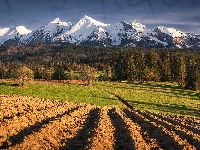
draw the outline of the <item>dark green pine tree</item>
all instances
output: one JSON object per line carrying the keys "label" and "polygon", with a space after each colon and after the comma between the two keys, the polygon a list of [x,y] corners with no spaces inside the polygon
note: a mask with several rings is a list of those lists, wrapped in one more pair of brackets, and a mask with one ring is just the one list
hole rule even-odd
{"label": "dark green pine tree", "polygon": [[135,77],[136,81],[142,82],[144,81],[146,77],[145,72],[146,67],[145,64],[144,53],[140,50],[136,50],[136,52],[135,50],[133,54],[133,58],[135,65]]}
{"label": "dark green pine tree", "polygon": [[121,50],[116,61],[115,70],[115,78],[119,80],[126,80],[127,78],[127,62],[125,53]]}
{"label": "dark green pine tree", "polygon": [[167,81],[171,81],[172,79],[171,74],[170,59],[170,53],[168,52],[166,52],[161,65],[161,81],[166,82]]}
{"label": "dark green pine tree", "polygon": [[3,63],[1,64],[0,62],[0,79],[1,79],[5,78],[6,70],[5,65],[4,67]]}
{"label": "dark green pine tree", "polygon": [[145,56],[145,62],[147,67],[146,71],[147,77],[147,81],[159,81],[160,79],[160,75],[159,68],[160,58],[158,54],[157,54],[155,50],[150,50],[150,52],[149,50]]}
{"label": "dark green pine tree", "polygon": [[59,64],[55,67],[54,73],[53,71],[52,76],[53,78],[51,79],[57,80],[61,80],[65,79],[65,71],[63,66],[61,63]]}
{"label": "dark green pine tree", "polygon": [[127,66],[128,64],[127,73],[127,79],[130,83],[131,82],[135,81],[136,77],[136,68],[135,63],[133,59],[133,55],[131,53],[128,57]]}
{"label": "dark green pine tree", "polygon": [[182,54],[180,52],[176,52],[173,57],[173,60],[171,65],[173,74],[174,81],[176,81],[177,82],[179,86],[183,87],[185,85],[186,71],[186,67],[185,60],[183,58]]}
{"label": "dark green pine tree", "polygon": [[112,75],[112,69],[109,64],[106,64],[104,68],[105,73],[104,74],[104,80],[108,80],[111,79]]}
{"label": "dark green pine tree", "polygon": [[196,62],[194,54],[189,54],[187,63],[186,72],[187,73],[186,80],[186,88],[194,90],[199,90],[200,88],[200,76],[198,66]]}
{"label": "dark green pine tree", "polygon": [[196,65],[194,72],[194,87],[191,89],[198,91],[200,90],[200,76],[199,69]]}

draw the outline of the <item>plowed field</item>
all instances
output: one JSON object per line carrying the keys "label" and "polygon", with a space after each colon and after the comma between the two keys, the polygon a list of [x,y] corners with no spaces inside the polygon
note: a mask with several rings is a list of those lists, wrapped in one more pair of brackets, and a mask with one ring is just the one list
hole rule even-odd
{"label": "plowed field", "polygon": [[170,115],[155,113],[128,108],[122,110],[117,108],[109,108],[107,107],[99,108],[94,105],[91,105],[72,103],[61,101],[53,101],[44,99],[12,96],[0,96],[0,149],[33,149],[40,150],[49,149],[70,149],[74,150],[83,149],[97,149],[102,150],[119,149],[134,150],[132,149],[146,150],[155,149],[180,150],[184,149],[190,150],[195,149],[200,150],[200,119],[196,118]]}

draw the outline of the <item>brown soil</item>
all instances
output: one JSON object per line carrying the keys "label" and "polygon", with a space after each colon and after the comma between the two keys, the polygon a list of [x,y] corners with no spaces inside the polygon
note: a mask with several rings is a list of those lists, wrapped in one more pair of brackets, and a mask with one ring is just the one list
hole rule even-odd
{"label": "brown soil", "polygon": [[140,150],[161,149],[179,150],[186,149],[190,150],[195,149],[200,149],[200,119],[198,118],[158,114],[129,108],[122,110],[115,108],[99,108],[93,105],[79,104],[60,101],[53,101],[44,99],[12,96],[7,96],[1,95],[0,100],[0,149],[62,149],[92,149],[96,150],[103,149],[107,150],[114,149],[136,149]]}

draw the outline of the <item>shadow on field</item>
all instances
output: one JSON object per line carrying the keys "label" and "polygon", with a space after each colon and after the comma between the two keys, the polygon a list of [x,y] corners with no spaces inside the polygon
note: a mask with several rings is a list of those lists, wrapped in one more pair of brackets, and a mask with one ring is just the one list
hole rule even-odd
{"label": "shadow on field", "polygon": [[4,82],[0,82],[0,86],[11,86],[11,83]]}
{"label": "shadow on field", "polygon": [[[199,134],[200,136],[200,130],[198,130],[198,129],[191,126],[186,125],[188,124],[188,122],[184,122],[184,124],[180,122],[182,122],[182,120],[180,117],[177,121],[177,119],[175,116],[173,119],[162,115],[163,114],[151,113],[153,112],[148,112],[148,114],[152,115],[168,122],[172,123],[172,124],[180,126],[187,129],[188,130],[190,130],[196,134]],[[190,125],[192,121],[191,120],[189,121],[188,119],[189,123]],[[196,126],[198,126],[197,124]]]}
{"label": "shadow on field", "polygon": [[169,125],[169,124],[164,122],[162,121],[164,120],[160,121],[151,116],[147,113],[146,113],[139,111],[138,112],[146,118],[150,120],[150,122],[155,122],[155,123],[160,125],[166,128],[168,131],[173,130],[176,134],[180,136],[181,139],[186,139],[188,143],[189,143],[194,146],[196,147],[194,148],[200,149],[200,142],[196,139],[192,136],[194,135],[188,134],[187,134],[183,131],[178,129],[173,125]]}
{"label": "shadow on field", "polygon": [[99,121],[100,117],[100,110],[101,109],[97,108],[95,109],[94,109],[89,112],[87,120],[86,119],[85,124],[81,130],[79,131],[78,132],[76,136],[72,138],[67,140],[66,144],[65,144],[66,146],[58,148],[61,150],[78,150],[89,149],[88,146],[89,146],[91,141],[88,141],[88,138],[92,137],[95,133],[95,130],[98,126]]}
{"label": "shadow on field", "polygon": [[[106,97],[104,96],[100,96],[102,97],[98,97],[99,98],[105,99],[113,101],[118,101],[118,99]],[[96,97],[94,97],[94,98],[98,98]]]}
{"label": "shadow on field", "polygon": [[177,114],[178,113],[182,115],[189,115],[193,116],[200,117],[200,111],[198,109],[194,109],[186,106],[184,105],[168,104],[155,104],[154,102],[154,104],[146,102],[143,102],[131,100],[126,100],[127,102],[131,104],[131,106],[140,106],[140,108],[143,104],[145,108],[146,106],[147,108],[156,110],[161,111],[168,113],[173,113]]}
{"label": "shadow on field", "polygon": [[128,127],[120,116],[116,111],[114,107],[113,109],[110,109],[107,113],[111,120],[112,124],[115,129],[114,134],[115,143],[114,145],[114,149],[118,150],[123,149],[121,150],[125,149],[128,150],[132,150],[136,149],[134,147],[134,142],[131,137],[130,134],[130,130],[129,132]]}
{"label": "shadow on field", "polygon": [[132,109],[134,109],[134,106],[139,106],[141,107],[142,105],[147,108],[156,110],[161,111],[168,113],[172,113],[176,114],[178,113],[182,115],[189,115],[193,116],[200,117],[200,112],[197,107],[197,109],[196,109],[188,107],[184,105],[168,104],[155,104],[155,103],[153,104],[148,102],[144,102],[131,100],[126,100],[119,96],[111,92],[108,92],[108,93],[113,95],[125,105],[129,108]]}
{"label": "shadow on field", "polygon": [[126,109],[123,110],[123,111],[126,115],[129,118],[134,122],[140,125],[142,129],[142,135],[146,142],[148,143],[151,142],[147,140],[149,140],[149,138],[145,138],[144,132],[148,131],[147,132],[151,138],[157,139],[156,140],[157,142],[160,147],[164,149],[168,149],[172,147],[177,150],[182,150],[183,146],[179,146],[179,144],[173,140],[175,139],[173,138],[169,135],[165,133],[162,129],[156,126],[155,126],[148,121],[147,121],[142,118],[138,116]]}
{"label": "shadow on field", "polygon": [[0,82],[0,86],[11,86],[16,87],[21,86],[17,83],[13,83],[5,82]]}
{"label": "shadow on field", "polygon": [[8,142],[3,143],[3,144],[0,148],[1,149],[7,149],[18,144],[22,143],[25,137],[32,134],[36,132],[40,132],[41,128],[43,128],[44,125],[48,124],[53,121],[55,121],[55,120],[60,118],[65,115],[72,113],[74,111],[79,109],[80,107],[81,106],[74,108],[63,113],[64,114],[59,114],[56,116],[49,118],[47,118],[41,121],[42,122],[37,122],[33,125],[29,125],[31,126],[25,128],[18,133],[18,134],[8,137],[9,144],[10,143],[11,143],[9,146]]}
{"label": "shadow on field", "polygon": [[172,97],[184,98],[188,97],[186,98],[193,100],[199,100],[200,98],[200,93],[198,93],[194,91],[184,89],[179,86],[175,85],[167,85],[160,83],[161,84],[157,83],[128,83],[126,84],[131,84],[133,85],[131,89],[138,88],[136,89],[145,90],[152,90],[154,92],[162,92],[167,94],[171,94],[175,95]]}
{"label": "shadow on field", "polygon": [[121,83],[121,82],[117,84],[113,83],[113,85],[109,85],[103,84],[100,86],[105,87],[107,88],[105,89],[114,88],[121,89],[138,90],[150,91],[157,92],[161,92],[166,94],[170,94],[171,97],[184,98],[190,99],[193,100],[200,100],[200,93],[196,92],[197,91],[188,90],[184,89],[179,86],[175,85],[167,85],[160,83],[141,83],[140,82],[136,83]]}

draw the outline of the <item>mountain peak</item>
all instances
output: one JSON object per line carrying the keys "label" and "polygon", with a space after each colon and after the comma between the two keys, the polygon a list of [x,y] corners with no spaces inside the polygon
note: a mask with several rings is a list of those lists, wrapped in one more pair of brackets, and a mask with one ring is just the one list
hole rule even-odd
{"label": "mountain peak", "polygon": [[76,32],[81,32],[81,33],[90,28],[91,28],[92,31],[94,29],[92,28],[100,27],[100,26],[104,27],[106,26],[110,26],[110,24],[105,24],[98,21],[86,15],[81,19],[80,19],[78,23],[73,26],[70,30],[65,33],[66,34],[72,34]]}
{"label": "mountain peak", "polygon": [[86,15],[84,15],[84,18],[87,19],[92,19],[92,18]]}
{"label": "mountain peak", "polygon": [[60,23],[61,22],[59,18],[55,18],[52,22],[49,23]]}
{"label": "mountain peak", "polygon": [[110,24],[106,24],[96,20],[86,15],[79,21],[81,21],[85,23],[88,21],[94,25],[97,26],[110,26]]}
{"label": "mountain peak", "polygon": [[56,24],[64,26],[71,26],[72,25],[71,22],[62,22],[59,18],[55,18],[54,20],[49,23],[52,24]]}
{"label": "mountain peak", "polygon": [[136,20],[134,20],[131,25],[132,25],[133,28],[140,29],[146,29],[146,26],[142,24]]}

